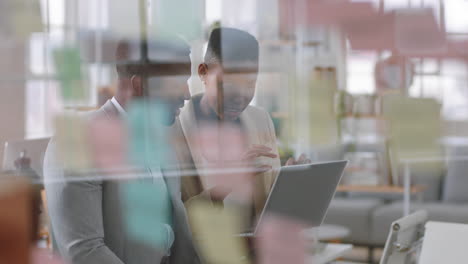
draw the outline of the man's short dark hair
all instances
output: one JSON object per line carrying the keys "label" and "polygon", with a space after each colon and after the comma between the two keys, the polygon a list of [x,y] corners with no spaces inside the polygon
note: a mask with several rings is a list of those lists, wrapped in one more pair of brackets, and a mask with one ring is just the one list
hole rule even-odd
{"label": "man's short dark hair", "polygon": [[248,65],[253,66],[258,65],[259,55],[259,44],[255,37],[247,32],[237,29],[224,27],[220,27],[213,30],[210,35],[207,50],[204,57],[204,61],[208,64],[213,63],[219,63],[223,65],[223,67]]}
{"label": "man's short dark hair", "polygon": [[161,72],[161,75],[178,74],[179,66],[185,66],[190,65],[190,47],[181,39],[174,38],[170,40],[166,40],[148,41],[146,45],[147,47],[147,58],[142,58],[142,43],[137,41],[122,40],[117,44],[116,53],[116,70],[119,78],[128,78],[134,75],[138,75],[152,72],[153,73]]}

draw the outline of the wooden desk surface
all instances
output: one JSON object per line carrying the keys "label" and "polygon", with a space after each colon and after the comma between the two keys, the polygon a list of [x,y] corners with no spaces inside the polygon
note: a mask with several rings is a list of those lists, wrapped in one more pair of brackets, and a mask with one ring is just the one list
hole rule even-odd
{"label": "wooden desk surface", "polygon": [[[375,186],[361,185],[340,185],[337,189],[338,192],[355,192],[378,193],[392,193],[403,194],[404,192],[404,187],[400,186],[382,185]],[[427,188],[427,186],[421,185],[415,185],[411,186],[411,193],[419,193],[425,191]]]}

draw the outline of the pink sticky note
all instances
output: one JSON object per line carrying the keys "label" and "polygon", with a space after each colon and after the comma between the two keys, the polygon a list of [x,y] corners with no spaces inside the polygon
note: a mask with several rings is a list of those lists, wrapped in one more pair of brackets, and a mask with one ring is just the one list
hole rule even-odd
{"label": "pink sticky note", "polygon": [[62,264],[65,263],[61,261],[58,257],[54,255],[47,249],[34,248],[33,247],[31,256],[32,264]]}
{"label": "pink sticky note", "polygon": [[406,57],[420,57],[436,59],[451,59],[468,60],[468,41],[461,41],[447,40],[444,48],[438,49],[440,50],[430,52],[414,54],[407,54]]}
{"label": "pink sticky note", "polygon": [[447,45],[447,57],[452,57],[459,58],[468,59],[468,41],[449,41]]}
{"label": "pink sticky note", "polygon": [[127,164],[126,160],[127,154],[128,131],[121,120],[117,119],[100,118],[96,118],[89,121],[88,127],[90,147],[94,164],[97,168],[106,169],[114,169],[123,167]]}
{"label": "pink sticky note", "polygon": [[395,49],[394,38],[394,25],[395,17],[393,13],[387,13],[361,18],[363,19],[358,19],[341,24],[341,28],[349,39],[352,49],[361,50],[376,50],[380,49],[393,50]]}
{"label": "pink sticky note", "polygon": [[310,0],[306,1],[296,0],[279,0],[280,35],[284,38],[292,38],[294,35],[295,29],[298,23],[303,21],[301,19],[305,14],[306,18],[306,23],[309,25],[334,25],[345,24],[351,21],[361,19],[365,17],[374,16],[377,12],[374,8],[371,3],[360,2],[358,3],[350,2],[347,0],[337,0],[333,1],[321,0]]}
{"label": "pink sticky note", "polygon": [[371,3],[363,2],[352,3],[348,1],[308,1],[307,11],[308,10],[307,16],[309,24],[313,24],[332,25],[345,24],[349,21],[374,16],[377,12],[374,8]]}
{"label": "pink sticky note", "polygon": [[378,14],[371,16],[364,16],[361,18],[347,21],[341,24],[341,28],[349,39],[352,48],[358,50],[388,50],[395,51],[404,56],[410,57],[414,56],[418,57],[433,56],[438,56],[446,52],[447,46],[444,32],[440,30],[432,10],[430,9],[409,9],[395,11],[390,13]]}
{"label": "pink sticky note", "polygon": [[248,197],[251,195],[253,180],[250,164],[244,161],[244,154],[247,150],[245,136],[239,128],[233,125],[211,124],[201,124],[195,139],[200,155],[197,167],[202,176],[202,182],[206,189],[210,189],[214,187],[212,194],[222,196],[233,191],[237,191],[237,194],[243,197]]}
{"label": "pink sticky note", "polygon": [[306,252],[307,248],[307,241],[302,232],[308,226],[303,223],[296,220],[274,215],[265,215],[259,227],[258,234],[256,238],[255,243],[258,254],[258,263],[263,264],[282,264],[286,263],[295,264],[301,264],[305,263]]}
{"label": "pink sticky note", "polygon": [[411,56],[437,54],[446,50],[446,41],[445,34],[438,25],[432,9],[407,9],[405,10],[399,10],[395,12],[395,42],[397,51],[402,55]]}
{"label": "pink sticky note", "polygon": [[246,148],[244,135],[241,130],[237,127],[229,125],[215,124],[214,125],[208,124],[207,125],[201,124],[197,138],[201,148],[203,157],[209,162],[213,163],[215,165],[220,165],[224,162],[238,162],[242,159],[242,155]]}

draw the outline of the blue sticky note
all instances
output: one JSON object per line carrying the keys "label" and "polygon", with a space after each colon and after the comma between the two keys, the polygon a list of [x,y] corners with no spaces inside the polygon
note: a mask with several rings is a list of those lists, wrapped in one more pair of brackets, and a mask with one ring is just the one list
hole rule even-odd
{"label": "blue sticky note", "polygon": [[172,228],[172,206],[169,192],[162,178],[154,180],[150,179],[136,180],[123,185],[122,190],[122,198],[124,209],[124,219],[128,235],[134,239],[166,252],[171,246],[174,240],[174,234]]}
{"label": "blue sticky note", "polygon": [[155,166],[160,166],[161,164],[165,164],[166,160],[165,158],[169,150],[168,145],[168,140],[166,131],[167,127],[164,126],[164,121],[167,117],[167,112],[165,106],[149,100],[141,100],[130,104],[128,111],[128,122],[130,135],[129,146],[129,159],[132,163],[134,165],[142,167]]}
{"label": "blue sticky note", "polygon": [[205,11],[203,10],[204,6],[204,1],[198,0],[161,0],[157,1],[153,1],[151,6],[150,15],[151,24],[149,33],[151,37],[158,39],[175,35],[181,36],[183,38],[190,41],[200,39],[203,37],[203,20]]}

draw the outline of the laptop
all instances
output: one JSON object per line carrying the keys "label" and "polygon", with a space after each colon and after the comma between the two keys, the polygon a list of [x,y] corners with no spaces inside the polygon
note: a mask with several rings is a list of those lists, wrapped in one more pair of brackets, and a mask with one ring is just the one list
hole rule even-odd
{"label": "laptop", "polygon": [[289,166],[282,167],[280,172],[274,183],[263,210],[256,225],[253,233],[245,233],[240,236],[250,236],[255,235],[265,215],[271,213],[277,214],[297,219],[307,223],[312,227],[316,227],[322,224],[331,201],[335,193],[348,161],[343,160],[329,162]]}
{"label": "laptop", "polygon": [[43,174],[43,165],[44,157],[50,138],[42,138],[38,139],[24,140],[10,141],[6,142],[4,148],[4,156],[2,170],[14,170],[16,169],[14,164],[15,160],[19,158],[22,154],[20,153],[25,152],[26,157],[30,158],[31,162],[31,167],[41,178]]}

